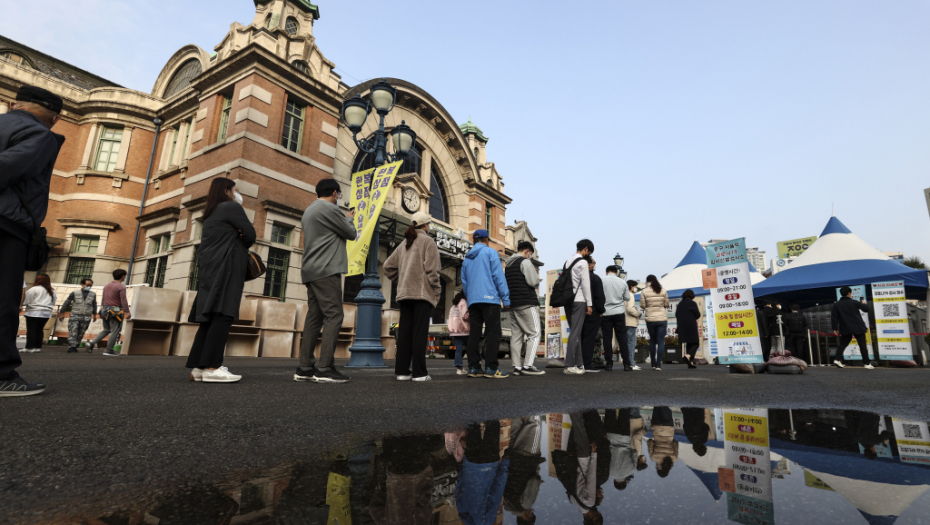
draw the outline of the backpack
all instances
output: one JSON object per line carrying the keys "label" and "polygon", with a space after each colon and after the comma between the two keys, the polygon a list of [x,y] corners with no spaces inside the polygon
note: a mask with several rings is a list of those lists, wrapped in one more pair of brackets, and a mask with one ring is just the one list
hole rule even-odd
{"label": "backpack", "polygon": [[572,278],[571,273],[572,269],[578,262],[584,260],[580,256],[565,270],[561,273],[553,285],[549,300],[549,305],[555,308],[562,307],[569,308],[574,303],[575,291],[572,284]]}

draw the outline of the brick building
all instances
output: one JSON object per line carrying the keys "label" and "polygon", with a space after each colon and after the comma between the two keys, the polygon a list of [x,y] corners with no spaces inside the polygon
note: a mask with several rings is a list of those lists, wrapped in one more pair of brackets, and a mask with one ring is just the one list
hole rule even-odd
{"label": "brick building", "polygon": [[[250,25],[234,24],[211,53],[191,44],[180,49],[166,62],[150,94],[131,90],[0,36],[0,113],[6,112],[20,85],[37,85],[61,95],[65,102],[62,119],[53,130],[67,137],[52,177],[48,218],[44,224],[55,244],[47,270],[54,282],[73,283],[86,276],[105,283],[113,269],[132,265],[131,282],[184,290],[197,288],[197,250],[206,192],[213,177],[235,178],[259,237],[254,250],[268,262],[268,275],[246,284],[246,293],[302,302],[306,297],[299,270],[303,241],[299,218],[315,197],[315,184],[333,176],[347,189],[352,172],[370,166],[372,161],[359,151],[338,116],[343,101],[357,94],[367,95],[372,80],[353,87],[344,83],[318,47],[312,31],[320,10],[305,0],[254,0],[256,12]],[[396,244],[414,212],[428,209],[435,220],[434,233],[443,252],[444,301],[436,310],[444,318],[458,280],[461,257],[475,228],[488,228],[494,246],[502,255],[511,253],[520,239],[535,241],[524,223],[506,226],[506,207],[510,202],[500,175],[486,156],[487,138],[473,122],[458,125],[437,100],[410,81],[387,79],[398,90],[396,105],[387,120],[388,131],[404,120],[418,134],[416,157],[407,162],[382,213],[381,263]],[[345,299],[352,301],[361,279],[348,278]],[[372,115],[362,133],[373,134],[378,125]],[[132,253],[137,222],[141,228]],[[162,121],[156,137],[155,118]],[[385,295],[392,288],[385,278]]]}

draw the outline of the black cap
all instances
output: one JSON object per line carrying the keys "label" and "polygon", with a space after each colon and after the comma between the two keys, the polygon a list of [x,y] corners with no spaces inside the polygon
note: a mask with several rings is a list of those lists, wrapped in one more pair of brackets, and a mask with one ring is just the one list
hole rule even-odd
{"label": "black cap", "polygon": [[18,90],[16,98],[17,101],[34,103],[42,106],[55,113],[60,113],[63,107],[63,102],[61,97],[44,89],[34,86],[24,85]]}

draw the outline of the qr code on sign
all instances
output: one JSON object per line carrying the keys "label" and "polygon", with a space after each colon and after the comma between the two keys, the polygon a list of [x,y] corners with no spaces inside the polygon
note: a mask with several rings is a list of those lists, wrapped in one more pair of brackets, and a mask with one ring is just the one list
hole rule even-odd
{"label": "qr code on sign", "polygon": [[902,423],[903,431],[905,439],[922,439],[922,434],[920,425],[916,424]]}
{"label": "qr code on sign", "polygon": [[882,304],[883,310],[883,316],[886,318],[893,318],[900,317],[900,304]]}

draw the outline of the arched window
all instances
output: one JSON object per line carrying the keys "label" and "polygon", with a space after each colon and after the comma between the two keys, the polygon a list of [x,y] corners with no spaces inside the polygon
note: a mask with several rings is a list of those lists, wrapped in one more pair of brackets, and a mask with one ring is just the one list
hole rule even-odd
{"label": "arched window", "polygon": [[449,223],[449,217],[448,206],[444,187],[441,182],[441,177],[435,165],[431,165],[430,176],[430,190],[432,194],[429,200],[429,213],[432,218],[438,220]]}
{"label": "arched window", "polygon": [[478,159],[479,150],[476,146],[473,151],[474,153],[474,157],[477,162]]}
{"label": "arched window", "polygon": [[187,88],[190,84],[191,79],[199,75],[202,71],[202,67],[199,59],[192,58],[181,65],[176,71],[171,79],[168,83],[162,98],[169,98],[175,94]]}
{"label": "arched window", "polygon": [[308,76],[312,76],[311,70],[306,62],[300,60],[296,60],[292,62],[292,66]]}
{"label": "arched window", "polygon": [[20,54],[10,50],[4,50],[0,52],[0,58],[6,59],[11,61],[14,63],[33,69],[35,69],[31,62],[24,56]]}
{"label": "arched window", "polygon": [[284,29],[287,34],[292,37],[297,37],[299,29],[299,24],[296,18],[292,17],[287,17]]}

